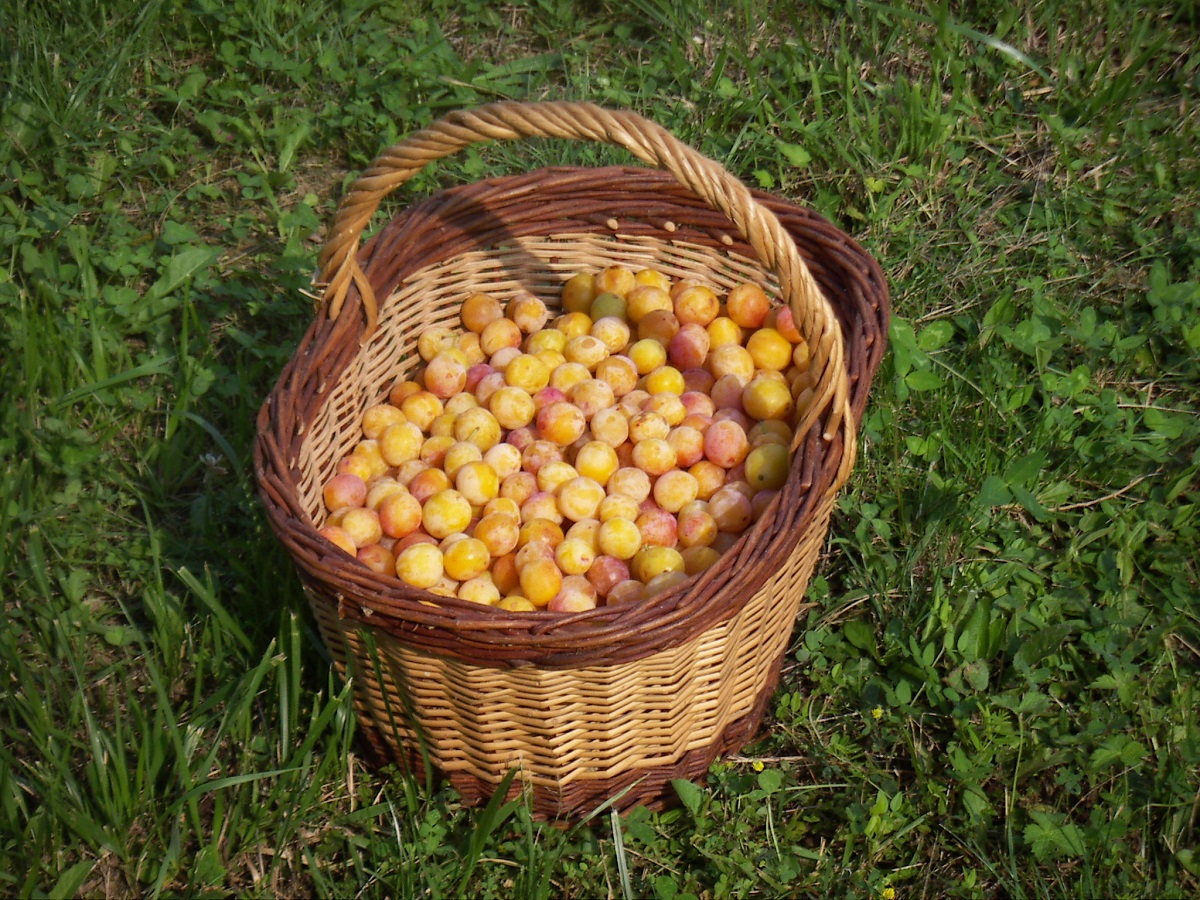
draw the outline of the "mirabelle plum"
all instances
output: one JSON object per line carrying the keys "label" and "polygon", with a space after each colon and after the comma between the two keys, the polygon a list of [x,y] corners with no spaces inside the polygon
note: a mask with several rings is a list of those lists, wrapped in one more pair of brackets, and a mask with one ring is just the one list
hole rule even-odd
{"label": "mirabelle plum", "polygon": [[568,313],[557,318],[554,322],[553,327],[561,332],[566,336],[567,340],[590,333],[592,322],[591,318],[585,313]]}
{"label": "mirabelle plum", "polygon": [[562,483],[579,476],[574,466],[564,460],[555,460],[542,465],[536,474],[539,491],[554,492]]}
{"label": "mirabelle plum", "polygon": [[644,547],[635,555],[630,563],[631,575],[645,584],[661,573],[673,571],[684,572],[684,562],[680,552],[673,547],[659,546]]}
{"label": "mirabelle plum", "polygon": [[653,487],[653,496],[658,505],[669,513],[676,513],[684,506],[697,498],[699,487],[696,478],[688,472],[680,469],[674,469],[660,475],[656,480]]}
{"label": "mirabelle plum", "polygon": [[754,496],[751,501],[752,509],[752,514],[755,521],[761,519],[765,514],[767,509],[776,496],[781,492],[777,489],[769,489],[767,490],[759,490]]}
{"label": "mirabelle plum", "polygon": [[685,548],[696,546],[708,546],[712,544],[719,531],[716,523],[705,504],[704,509],[693,508],[680,512],[677,522],[677,532],[679,545]]}
{"label": "mirabelle plum", "polygon": [[564,520],[556,496],[552,492],[539,490],[531,494],[521,505],[521,518],[523,523],[538,519],[545,519],[559,524]]}
{"label": "mirabelle plum", "polygon": [[591,273],[578,273],[567,280],[563,285],[560,296],[563,309],[569,312],[587,312],[599,292],[595,289],[595,276]]}
{"label": "mirabelle plum", "polygon": [[465,531],[472,517],[471,503],[455,489],[446,489],[435,494],[425,501],[422,508],[422,525],[427,533],[440,539],[456,532]]}
{"label": "mirabelle plum", "polygon": [[606,597],[606,605],[611,606],[643,602],[649,597],[646,585],[640,581],[631,578],[613,586]]}
{"label": "mirabelle plum", "polygon": [[456,442],[453,435],[431,435],[422,442],[420,458],[431,467],[441,469],[444,464],[445,453]]}
{"label": "mirabelle plum", "polygon": [[793,412],[793,399],[791,391],[787,385],[771,378],[765,378],[760,376],[753,379],[743,390],[741,404],[747,415],[756,420],[785,419]]}
{"label": "mirabelle plum", "polygon": [[717,562],[721,554],[712,546],[697,544],[681,550],[681,555],[684,561],[685,573],[690,576],[701,573]]}
{"label": "mirabelle plum", "polygon": [[619,265],[611,265],[602,270],[594,276],[593,285],[596,294],[610,292],[626,297],[637,285],[636,277],[630,269]]}
{"label": "mirabelle plum", "polygon": [[566,538],[559,521],[546,518],[532,518],[521,525],[518,541],[518,565],[522,564],[535,554],[539,554],[552,560],[554,548]]}
{"label": "mirabelle plum", "polygon": [[737,422],[729,419],[714,420],[704,434],[704,453],[706,459],[726,469],[730,469],[743,461],[749,451],[749,443],[745,432]]}
{"label": "mirabelle plum", "polygon": [[707,360],[707,366],[718,381],[723,377],[729,375],[737,375],[745,385],[754,377],[756,370],[753,358],[745,348],[739,345],[726,345],[712,349]]}
{"label": "mirabelle plum", "polygon": [[535,607],[544,608],[559,592],[564,577],[553,560],[535,559],[519,569],[518,573],[521,592]]}
{"label": "mirabelle plum", "polygon": [[504,313],[503,307],[498,300],[482,292],[476,292],[467,297],[463,302],[460,315],[463,326],[471,332],[480,335],[489,323],[503,317]]}
{"label": "mirabelle plum", "polygon": [[363,505],[377,512],[384,499],[393,493],[406,492],[405,486],[391,476],[383,476],[373,480],[367,485],[368,489]]}
{"label": "mirabelle plum", "polygon": [[741,327],[730,318],[723,316],[719,316],[711,321],[706,327],[710,340],[710,351],[726,346],[741,346],[743,342],[743,333]]}
{"label": "mirabelle plum", "polygon": [[389,403],[399,408],[406,397],[421,390],[421,386],[414,381],[406,379],[403,379],[396,382],[391,389],[389,393]]}
{"label": "mirabelle plum", "polygon": [[509,301],[506,308],[506,316],[515,323],[523,333],[530,334],[542,329],[550,318],[550,313],[545,303],[535,295],[527,291],[523,291],[514,295]]}
{"label": "mirabelle plum", "polygon": [[443,552],[443,563],[445,574],[451,578],[461,582],[480,576],[487,570],[491,559],[488,549],[482,541],[473,537],[466,537],[453,543]]}
{"label": "mirabelle plum", "polygon": [[483,459],[496,473],[499,479],[503,480],[509,475],[521,470],[522,460],[522,453],[514,445],[506,441],[502,441],[494,446],[484,453]]}
{"label": "mirabelle plum", "polygon": [[443,326],[435,326],[424,330],[418,339],[418,352],[422,360],[427,362],[433,359],[438,353],[456,347],[456,336],[451,329]]}
{"label": "mirabelle plum", "polygon": [[658,287],[664,290],[669,290],[671,286],[671,279],[665,274],[653,268],[645,268],[635,272],[634,279],[636,285],[650,285]]}
{"label": "mirabelle plum", "polygon": [[659,310],[673,313],[673,304],[669,294],[661,288],[651,285],[638,285],[624,295],[627,303],[626,315],[630,322],[635,325],[639,324],[645,316],[652,312]]}
{"label": "mirabelle plum", "polygon": [[681,372],[673,366],[664,365],[658,367],[644,377],[644,389],[652,395],[664,392],[680,395],[687,389]]}
{"label": "mirabelle plum", "polygon": [[582,574],[565,576],[558,594],[549,602],[546,608],[548,612],[565,613],[583,612],[597,608],[597,591]]}
{"label": "mirabelle plum", "polygon": [[641,511],[635,522],[641,535],[643,547],[656,546],[674,547],[677,542],[677,522],[674,516],[666,510],[657,506],[650,506]]}
{"label": "mirabelle plum", "polygon": [[771,307],[769,298],[758,284],[742,283],[733,288],[726,296],[725,306],[729,318],[743,328],[754,329],[762,326]]}
{"label": "mirabelle plum", "polygon": [[753,512],[750,499],[744,494],[727,484],[709,498],[709,513],[721,532],[737,534],[745,530],[753,520]]}
{"label": "mirabelle plum", "polygon": [[794,316],[790,306],[773,307],[764,324],[775,329],[792,344],[799,344],[803,339],[797,327]]}
{"label": "mirabelle plum", "polygon": [[392,576],[395,572],[395,555],[380,543],[375,543],[359,549],[356,554],[357,558],[376,574]]}
{"label": "mirabelle plum", "polygon": [[453,476],[456,490],[473,506],[483,506],[498,496],[500,484],[499,474],[486,462],[481,460],[470,460],[461,465]]}
{"label": "mirabelle plum", "polygon": [[338,461],[335,470],[335,474],[347,474],[357,476],[365,483],[374,478],[375,466],[373,461],[363,454],[351,453]]}
{"label": "mirabelle plum", "polygon": [[632,456],[632,460],[635,466],[652,476],[660,476],[674,468],[677,460],[675,450],[664,438],[648,438],[634,445]]}
{"label": "mirabelle plum", "polygon": [[457,597],[465,601],[488,606],[497,606],[501,601],[501,593],[491,577],[486,572],[478,576],[462,582],[457,591]]}
{"label": "mirabelle plum", "polygon": [[427,429],[432,421],[444,411],[442,400],[428,390],[423,389],[412,393],[401,401],[400,407],[409,423],[414,424],[423,431]]}
{"label": "mirabelle plum", "polygon": [[555,561],[560,570],[566,575],[581,575],[586,574],[595,561],[596,557],[595,549],[582,539],[567,537],[555,547]]}
{"label": "mirabelle plum", "polygon": [[490,573],[494,583],[503,595],[509,595],[519,591],[519,580],[515,552],[509,552],[493,559],[490,569]]}
{"label": "mirabelle plum", "polygon": [[625,442],[629,435],[629,422],[625,415],[615,408],[608,408],[599,411],[593,415],[590,424],[590,429],[593,439],[607,445],[611,448],[616,448]]}
{"label": "mirabelle plum", "polygon": [[697,479],[698,493],[698,499],[707,500],[726,483],[726,469],[704,458],[687,469]]}
{"label": "mirabelle plum", "polygon": [[590,478],[605,486],[618,467],[617,456],[612,446],[605,442],[598,440],[592,440],[583,445],[576,454],[574,466],[579,475]]}
{"label": "mirabelle plum", "polygon": [[586,572],[586,576],[600,597],[606,598],[614,586],[630,579],[629,567],[627,562],[608,555],[600,555],[595,558],[591,566]]}
{"label": "mirabelle plum", "polygon": [[685,393],[695,392],[707,395],[711,390],[716,378],[704,367],[686,369],[682,371],[685,387]]}
{"label": "mirabelle plum", "polygon": [[369,407],[364,413],[362,419],[362,429],[364,437],[371,439],[377,439],[388,426],[406,420],[400,409],[390,403],[380,403]]}
{"label": "mirabelle plum", "polygon": [[522,453],[522,467],[525,472],[536,475],[541,466],[551,462],[564,460],[563,448],[550,440],[537,439],[528,444]]}
{"label": "mirabelle plum", "polygon": [[757,368],[783,371],[792,363],[793,345],[777,330],[764,327],[753,332],[745,345]]}
{"label": "mirabelle plum", "polygon": [[569,445],[579,438],[587,427],[586,419],[582,411],[569,402],[556,402],[548,405],[539,410],[535,420],[539,439],[547,440],[561,447]]}
{"label": "mirabelle plum", "polygon": [[570,402],[578,408],[585,418],[590,420],[598,411],[612,407],[615,401],[614,391],[607,382],[594,378],[589,378],[579,382],[572,387],[568,394]]}
{"label": "mirabelle plum", "polygon": [[611,518],[626,518],[635,521],[640,513],[640,507],[639,502],[624,494],[615,493],[607,495],[601,503],[597,511],[597,517],[601,523]]}
{"label": "mirabelle plum", "polygon": [[776,490],[782,487],[787,479],[790,463],[790,456],[787,446],[774,443],[766,443],[750,451],[745,460],[745,473],[747,482],[758,491]]}
{"label": "mirabelle plum", "polygon": [[616,316],[603,316],[599,318],[593,315],[593,324],[589,335],[602,342],[607,352],[597,364],[609,355],[620,352],[629,342],[631,333],[628,325],[623,319]]}
{"label": "mirabelle plum", "polygon": [[637,340],[629,349],[628,356],[635,366],[640,375],[646,375],[667,362],[667,351],[665,346],[657,341],[651,339]]}
{"label": "mirabelle plum", "polygon": [[392,538],[402,538],[415,531],[422,523],[422,509],[420,501],[405,489],[404,491],[386,496],[379,506],[378,515],[382,533]]}
{"label": "mirabelle plum", "polygon": [[689,468],[704,458],[704,434],[696,428],[686,425],[681,425],[672,429],[666,439],[676,453],[676,465],[683,470]]}
{"label": "mirabelle plum", "polygon": [[659,414],[671,427],[680,425],[688,413],[682,402],[681,395],[666,391],[653,394],[643,405],[643,411]]}
{"label": "mirabelle plum", "polygon": [[327,482],[323,489],[323,499],[327,509],[331,511],[344,508],[363,506],[368,490],[364,479],[356,475],[348,473],[337,474]]}
{"label": "mirabelle plum", "polygon": [[604,487],[593,479],[580,476],[564,482],[556,490],[559,510],[565,518],[574,521],[590,518],[596,518],[600,504],[606,496]]}
{"label": "mirabelle plum", "polygon": [[318,531],[319,535],[327,540],[346,553],[353,556],[357,555],[358,549],[352,540],[340,526],[334,525],[326,525]]}
{"label": "mirabelle plum", "polygon": [[378,543],[383,534],[383,529],[379,527],[379,513],[364,506],[352,506],[342,517],[340,524],[343,531],[354,543],[354,547],[364,547]]}
{"label": "mirabelle plum", "polygon": [[595,377],[609,385],[615,397],[621,397],[628,393],[636,388],[639,374],[633,361],[624,355],[608,356],[598,364],[595,371]]}
{"label": "mirabelle plum", "polygon": [[666,438],[670,431],[670,425],[663,416],[656,412],[648,411],[643,411],[634,415],[629,421],[628,425],[630,441],[636,444],[651,438]]}
{"label": "mirabelle plum", "polygon": [[502,430],[497,418],[487,409],[478,407],[466,410],[460,414],[455,424],[454,433],[455,440],[473,443],[484,453],[501,441]]}
{"label": "mirabelle plum", "polygon": [[589,309],[580,310],[587,313],[594,322],[604,318],[616,318],[624,322],[627,318],[627,303],[624,297],[610,292],[606,292],[598,296],[593,300]]}
{"label": "mirabelle plum", "polygon": [[601,523],[597,536],[598,546],[602,554],[621,560],[631,560],[642,547],[642,535],[635,522],[620,518],[614,518]]}
{"label": "mirabelle plum", "polygon": [[413,476],[407,486],[409,493],[422,504],[428,499],[435,494],[452,487],[452,483],[444,471],[439,468],[430,466]]}
{"label": "mirabelle plum", "polygon": [[512,612],[533,612],[537,611],[537,607],[526,598],[517,594],[509,594],[502,599],[496,604],[497,608]]}
{"label": "mirabelle plum", "polygon": [[599,553],[598,536],[600,520],[585,517],[571,524],[565,533],[565,537],[584,541],[594,552]]}
{"label": "mirabelle plum", "polygon": [[710,339],[705,327],[695,323],[686,323],[671,338],[667,346],[668,359],[670,364],[681,371],[704,366],[710,349]]}
{"label": "mirabelle plum", "polygon": [[354,448],[352,455],[369,463],[369,470],[370,474],[367,480],[385,474],[390,466],[383,457],[378,440],[362,439]]}
{"label": "mirabelle plum", "polygon": [[566,394],[575,384],[592,377],[591,371],[585,366],[580,363],[566,362],[552,370],[550,381],[550,385]]}
{"label": "mirabelle plum", "polygon": [[564,351],[564,356],[567,362],[582,365],[588,370],[589,374],[594,371],[598,364],[609,355],[609,350],[605,342],[589,333],[570,338]]}
{"label": "mirabelle plum", "polygon": [[464,390],[466,382],[467,364],[449,352],[443,351],[428,362],[424,374],[425,389],[439,398],[444,400]]}
{"label": "mirabelle plum", "polygon": [[675,294],[673,302],[674,313],[681,324],[694,324],[705,327],[719,315],[720,304],[717,295],[708,287],[701,285],[695,285],[681,289]]}
{"label": "mirabelle plum", "polygon": [[529,393],[519,387],[506,386],[492,393],[488,399],[487,408],[502,429],[511,430],[529,425],[536,414],[536,405]]}
{"label": "mirabelle plum", "polygon": [[680,324],[674,314],[668,310],[656,309],[646,314],[637,325],[636,337],[640,340],[653,340],[669,348],[670,342],[680,329]]}
{"label": "mirabelle plum", "polygon": [[429,543],[416,543],[407,547],[396,556],[396,577],[415,588],[430,589],[442,579],[444,572],[442,553],[437,546]]}
{"label": "mirabelle plum", "polygon": [[442,458],[441,468],[453,482],[456,478],[460,469],[468,462],[477,462],[482,460],[482,452],[476,445],[463,441],[456,441],[448,447]]}
{"label": "mirabelle plum", "polygon": [[539,357],[525,353],[520,353],[504,367],[504,375],[506,384],[513,387],[520,388],[530,394],[535,393],[549,384],[551,370]]}
{"label": "mirabelle plum", "polygon": [[633,467],[621,467],[616,470],[610,478],[606,486],[609,494],[621,494],[630,497],[639,503],[647,499],[651,491],[651,480],[647,473],[639,468]]}
{"label": "mirabelle plum", "polygon": [[686,581],[689,576],[683,571],[670,570],[660,573],[649,580],[646,585],[647,596],[651,598],[663,593]]}

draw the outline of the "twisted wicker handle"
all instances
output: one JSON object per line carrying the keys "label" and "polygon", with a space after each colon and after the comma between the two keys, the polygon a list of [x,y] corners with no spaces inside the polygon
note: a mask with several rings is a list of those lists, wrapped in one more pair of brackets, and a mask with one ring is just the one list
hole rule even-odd
{"label": "twisted wicker handle", "polygon": [[672,173],[681,184],[728,217],[755,250],[762,262],[778,276],[784,299],[790,304],[798,328],[810,345],[812,367],[817,375],[812,398],[796,430],[797,442],[827,408],[830,412],[823,437],[830,441],[840,425],[848,430],[838,487],[849,473],[855,446],[842,332],[833,310],[796,249],[794,241],[772,212],[755,202],[748,188],[719,164],[682,143],[663,128],[631,112],[608,110],[589,103],[567,102],[500,102],[450,114],[385,150],[353,184],[341,203],[330,236],[320,255],[317,285],[324,285],[323,301],[328,303],[330,318],[339,316],[351,283],[358,285],[367,317],[368,334],[377,322],[377,301],[357,258],[360,237],[383,198],[430,163],[480,141],[549,137],[606,143],[626,149],[643,162]]}

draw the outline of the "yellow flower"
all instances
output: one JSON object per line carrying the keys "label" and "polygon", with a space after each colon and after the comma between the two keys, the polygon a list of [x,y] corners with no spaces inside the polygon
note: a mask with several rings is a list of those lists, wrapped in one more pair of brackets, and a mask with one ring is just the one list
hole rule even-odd
{"label": "yellow flower", "polygon": [[896,890],[891,886],[884,888],[881,892],[881,900],[895,900],[896,896]]}
{"label": "yellow flower", "polygon": [[765,767],[764,763],[760,760],[754,760],[751,765],[753,770],[757,772],[762,772]]}
{"label": "yellow flower", "polygon": [[[884,716],[884,711],[881,706],[876,706],[871,712],[872,717],[876,720],[880,720]],[[888,890],[893,890],[889,888]]]}

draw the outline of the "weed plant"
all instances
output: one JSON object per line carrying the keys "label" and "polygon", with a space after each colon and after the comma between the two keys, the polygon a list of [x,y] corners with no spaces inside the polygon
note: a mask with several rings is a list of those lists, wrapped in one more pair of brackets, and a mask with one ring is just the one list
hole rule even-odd
{"label": "weed plant", "polygon": [[[486,0],[34,0],[6,5],[0,37],[0,896],[779,897],[1194,897],[1199,893],[1200,597],[1200,14],[1192,0],[934,3]],[[819,608],[798,625],[768,718],[754,745],[714,766],[705,784],[678,783],[676,809],[595,817],[566,830],[534,822],[520,801],[467,811],[450,789],[362,765],[349,695],[332,674],[289,560],[264,523],[250,469],[256,411],[314,313],[305,290],[340,191],[383,147],[446,112],[504,97],[585,99],[641,111],[754,185],[810,205],[856,238],[884,265],[896,307],[888,352],[861,433],[861,460],[838,506],[811,597]],[[609,149],[537,141],[475,148],[418,176],[392,208],[445,185],[546,164],[629,161]]]}

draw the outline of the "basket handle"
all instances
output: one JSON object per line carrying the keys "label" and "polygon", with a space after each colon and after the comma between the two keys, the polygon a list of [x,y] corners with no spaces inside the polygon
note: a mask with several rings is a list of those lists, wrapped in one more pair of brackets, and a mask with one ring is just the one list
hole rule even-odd
{"label": "basket handle", "polygon": [[668,172],[713,208],[724,213],[755,250],[761,262],[777,275],[785,301],[791,306],[797,327],[809,343],[815,380],[810,401],[796,429],[797,443],[824,411],[830,411],[823,437],[830,441],[840,425],[848,430],[841,472],[848,476],[855,448],[843,335],[833,310],[800,255],[791,236],[772,212],[756,202],[747,187],[718,163],[677,140],[667,130],[632,112],[610,110],[585,102],[548,101],[544,102],[500,102],[451,113],[387,149],[352,184],[340,205],[330,235],[320,255],[316,285],[324,287],[322,301],[328,303],[330,318],[339,316],[351,284],[358,285],[367,319],[367,333],[375,330],[378,301],[358,261],[359,240],[382,199],[430,163],[478,142],[544,137],[591,141],[625,148],[641,161]]}

